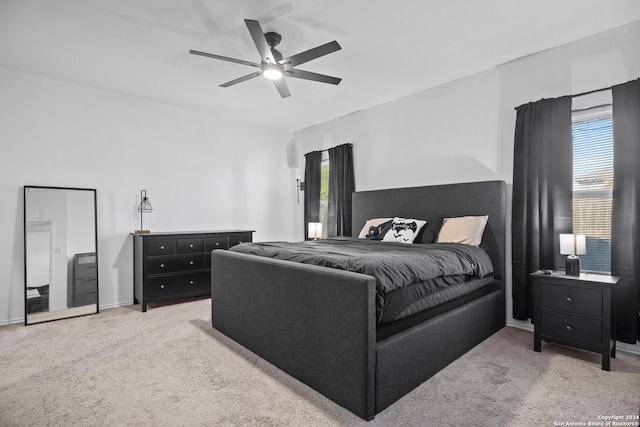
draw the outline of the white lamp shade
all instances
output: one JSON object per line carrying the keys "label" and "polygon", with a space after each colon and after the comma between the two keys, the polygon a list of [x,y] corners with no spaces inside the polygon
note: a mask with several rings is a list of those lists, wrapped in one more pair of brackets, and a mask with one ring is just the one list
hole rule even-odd
{"label": "white lamp shade", "polygon": [[318,239],[316,238],[322,237],[322,223],[318,222],[310,222],[308,225],[308,234],[309,238]]}
{"label": "white lamp shade", "polygon": [[560,234],[560,253],[563,255],[582,255],[586,254],[586,235],[576,234]]}

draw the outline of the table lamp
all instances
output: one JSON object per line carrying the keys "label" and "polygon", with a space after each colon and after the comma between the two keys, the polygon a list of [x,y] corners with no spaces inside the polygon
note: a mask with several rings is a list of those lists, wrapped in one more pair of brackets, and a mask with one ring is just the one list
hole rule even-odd
{"label": "table lamp", "polygon": [[313,238],[313,240],[317,240],[320,237],[322,237],[322,223],[318,222],[310,222],[308,225],[308,234],[309,238]]}
{"label": "table lamp", "polygon": [[566,259],[566,275],[575,276],[580,276],[580,258],[576,255],[582,255],[586,254],[586,236],[579,234],[560,234],[560,253],[563,255],[568,255]]}
{"label": "table lamp", "polygon": [[147,196],[146,190],[142,190],[140,196],[141,201],[138,207],[138,211],[140,212],[140,230],[136,230],[136,234],[149,234],[151,230],[143,230],[143,213],[151,213],[153,210],[152,206]]}

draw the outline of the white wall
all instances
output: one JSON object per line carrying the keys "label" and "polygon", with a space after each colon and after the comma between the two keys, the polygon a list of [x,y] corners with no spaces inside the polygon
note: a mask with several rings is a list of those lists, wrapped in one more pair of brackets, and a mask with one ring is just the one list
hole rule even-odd
{"label": "white wall", "polygon": [[32,75],[6,68],[0,69],[0,216],[0,324],[22,320],[24,311],[23,224],[23,185],[97,188],[100,303],[103,308],[133,302],[132,242],[128,234],[138,227],[137,205],[141,188],[147,190],[155,212],[145,216],[144,226],[154,231],[169,231],[241,228],[255,229],[255,240],[291,239],[295,197],[287,154],[291,139],[291,133],[218,119],[213,115]]}
{"label": "white wall", "polygon": [[[299,131],[293,134],[299,163],[304,164],[303,154],[313,150],[324,149],[347,142],[354,142],[354,161],[356,189],[363,190],[497,179],[507,181],[510,196],[512,179],[513,141],[516,114],[514,108],[522,104],[544,98],[575,94],[640,78],[640,21],[605,33],[513,61],[495,68],[426,91]],[[507,282],[508,323],[529,328],[528,322],[516,322],[511,315],[511,280]],[[301,222],[303,208],[298,208],[297,219]],[[510,270],[510,242],[508,242],[508,266]]]}

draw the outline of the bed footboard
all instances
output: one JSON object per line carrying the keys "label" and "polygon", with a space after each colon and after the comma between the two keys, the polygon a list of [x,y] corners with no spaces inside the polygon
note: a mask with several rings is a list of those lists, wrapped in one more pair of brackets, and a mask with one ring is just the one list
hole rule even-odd
{"label": "bed footboard", "polygon": [[215,249],[212,254],[212,325],[218,330],[276,366],[362,418],[369,420],[374,418],[375,356],[375,278],[366,275]]}

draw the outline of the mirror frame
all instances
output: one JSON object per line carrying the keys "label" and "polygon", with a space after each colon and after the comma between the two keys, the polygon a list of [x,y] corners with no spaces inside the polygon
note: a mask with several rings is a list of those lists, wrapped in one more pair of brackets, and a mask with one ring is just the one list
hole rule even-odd
{"label": "mirror frame", "polygon": [[[24,322],[25,326],[35,324],[74,317],[90,315],[99,313],[99,282],[98,241],[97,202],[97,189],[73,187],[63,187],[43,186],[25,185],[23,193],[23,207],[24,255]],[[94,247],[95,257],[96,279],[96,293],[95,310],[88,311],[84,310],[63,309],[51,313],[58,313],[58,315],[53,314],[41,320],[29,322],[27,301],[28,289],[27,254],[28,250],[27,245],[27,193],[32,189],[49,190],[82,191],[91,192],[93,196]],[[87,305],[78,307],[93,307],[93,303]]]}

